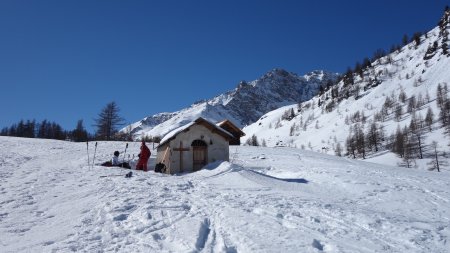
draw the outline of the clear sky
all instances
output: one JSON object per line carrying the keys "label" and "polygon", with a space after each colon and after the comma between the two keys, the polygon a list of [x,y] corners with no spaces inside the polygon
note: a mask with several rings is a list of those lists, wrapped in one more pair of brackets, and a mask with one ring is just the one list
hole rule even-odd
{"label": "clear sky", "polygon": [[410,36],[415,32],[429,30],[435,27],[446,5],[450,5],[450,0],[380,0],[376,1],[348,0],[341,1],[259,0],[250,1],[240,0],[164,0],[159,1],[117,0],[53,0],[0,0],[0,128],[8,126],[22,119],[50,120],[58,123],[67,130],[75,128],[78,119],[83,119],[88,131],[93,132],[93,120],[107,103],[115,101],[121,110],[120,114],[128,124],[160,112],[172,112],[188,106],[197,100],[209,98],[235,88],[240,80],[254,80],[273,68],[282,68],[301,75],[312,70],[321,69],[337,72],[343,72],[365,57],[371,57],[376,49],[381,48],[388,50],[392,44],[400,44],[404,33]]}

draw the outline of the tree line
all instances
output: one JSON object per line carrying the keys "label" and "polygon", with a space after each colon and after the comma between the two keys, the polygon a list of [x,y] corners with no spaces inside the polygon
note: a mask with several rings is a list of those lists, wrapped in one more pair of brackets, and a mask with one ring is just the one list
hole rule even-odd
{"label": "tree line", "polygon": [[115,102],[110,102],[101,110],[96,119],[94,119],[94,126],[96,130],[94,134],[88,133],[84,126],[82,119],[78,120],[76,126],[73,130],[64,130],[58,123],[50,121],[46,119],[38,123],[35,119],[29,120],[21,120],[17,123],[13,124],[9,127],[5,127],[0,130],[0,136],[9,136],[31,138],[53,139],[60,140],[69,140],[77,142],[82,142],[90,140],[123,141],[132,141],[133,137],[131,131],[119,132],[119,127],[124,125],[124,119],[119,114],[120,109]]}
{"label": "tree line", "polygon": [[0,132],[0,136],[10,136],[30,138],[57,139],[64,140],[68,136],[68,132],[64,130],[59,124],[45,120],[41,122],[37,123],[35,119],[31,120],[20,120],[19,122],[8,127],[3,128]]}
{"label": "tree line", "polygon": [[73,130],[64,130],[58,123],[49,121],[45,119],[40,122],[36,122],[35,118],[32,120],[21,120],[17,123],[10,126],[2,128],[0,132],[0,136],[8,136],[30,138],[53,139],[60,140],[64,140],[69,139],[73,141],[86,141],[89,139],[93,139],[84,128],[82,120],[79,120],[75,129]]}

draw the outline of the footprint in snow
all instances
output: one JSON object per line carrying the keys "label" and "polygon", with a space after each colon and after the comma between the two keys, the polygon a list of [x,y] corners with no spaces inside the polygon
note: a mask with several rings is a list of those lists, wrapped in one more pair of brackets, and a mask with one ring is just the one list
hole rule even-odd
{"label": "footprint in snow", "polygon": [[0,202],[0,205],[2,205],[10,203],[16,201],[13,199],[9,199],[11,200],[8,200]]}
{"label": "footprint in snow", "polygon": [[165,238],[166,237],[162,234],[158,233],[154,233],[153,235],[152,233],[152,236],[155,241],[164,240]]}
{"label": "footprint in snow", "polygon": [[8,213],[0,213],[0,221],[1,221],[10,214]]}
{"label": "footprint in snow", "polygon": [[44,246],[48,246],[53,244],[56,242],[52,241],[47,241],[43,243]]}
{"label": "footprint in snow", "polygon": [[134,229],[134,232],[138,234],[141,233],[145,231],[145,227],[138,227]]}
{"label": "footprint in snow", "polygon": [[177,186],[179,191],[180,190],[187,190],[191,188],[193,188],[193,186],[192,182],[189,182],[185,184],[178,184]]}
{"label": "footprint in snow", "polygon": [[128,214],[121,214],[113,218],[114,221],[123,221],[127,219],[128,218]]}
{"label": "footprint in snow", "polygon": [[100,235],[96,235],[88,239],[91,241],[98,241],[102,239],[102,236]]}
{"label": "footprint in snow", "polygon": [[33,180],[23,183],[25,184],[29,185],[27,184],[32,184],[36,183],[37,180]]}
{"label": "footprint in snow", "polygon": [[18,228],[14,229],[8,230],[9,233],[18,234],[20,235],[21,234],[26,232],[30,230],[32,228]]}
{"label": "footprint in snow", "polygon": [[200,225],[196,245],[197,250],[200,251],[204,248],[210,234],[211,230],[211,224],[209,219],[207,218],[205,218],[203,222]]}
{"label": "footprint in snow", "polygon": [[225,246],[225,252],[228,253],[236,253],[238,252],[236,247],[234,246]]}
{"label": "footprint in snow", "polygon": [[321,222],[320,219],[319,219],[315,217],[310,217],[310,219],[312,222],[319,223]]}
{"label": "footprint in snow", "polygon": [[319,251],[323,251],[324,247],[319,240],[313,239],[312,246],[313,247],[319,250]]}
{"label": "footprint in snow", "polygon": [[137,206],[133,204],[129,204],[131,205],[126,205],[122,207],[118,207],[114,209],[114,211],[123,212],[128,211],[135,208]]}

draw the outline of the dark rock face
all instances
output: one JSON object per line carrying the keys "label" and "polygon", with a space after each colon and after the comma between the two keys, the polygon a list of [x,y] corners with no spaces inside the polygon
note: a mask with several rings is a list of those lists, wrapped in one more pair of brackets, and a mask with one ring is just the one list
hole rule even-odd
{"label": "dark rock face", "polygon": [[229,114],[240,120],[240,125],[245,125],[250,124],[258,120],[263,114],[283,106],[308,100],[317,94],[321,85],[324,86],[330,81],[335,82],[337,78],[337,74],[320,71],[312,72],[304,76],[299,76],[281,69],[274,69],[263,76],[259,79],[252,82],[246,85],[239,84],[238,88],[233,93],[232,98],[225,106]]}
{"label": "dark rock face", "polygon": [[[136,133],[143,129],[149,129],[169,120],[176,122],[185,120],[195,112],[196,116],[200,116],[212,121],[217,121],[228,118],[240,127],[250,124],[258,120],[261,116],[270,111],[286,105],[302,102],[310,99],[318,93],[320,86],[325,86],[330,82],[335,83],[339,74],[322,71],[314,71],[303,76],[299,76],[295,74],[282,69],[273,69],[255,81],[250,82],[242,81],[238,84],[236,89],[217,96],[211,99],[197,102],[189,107],[173,113],[162,113],[150,116],[134,124],[136,127],[132,128],[132,133]],[[199,110],[195,110],[195,108],[201,108],[201,114],[197,115]]]}

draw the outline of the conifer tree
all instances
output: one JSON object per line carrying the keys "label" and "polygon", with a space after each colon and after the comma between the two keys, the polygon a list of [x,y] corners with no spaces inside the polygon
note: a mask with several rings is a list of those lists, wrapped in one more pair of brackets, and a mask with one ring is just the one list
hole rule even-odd
{"label": "conifer tree", "polygon": [[335,155],[341,157],[342,155],[342,147],[340,143],[337,143],[335,151]]}
{"label": "conifer tree", "polygon": [[407,99],[406,93],[402,90],[399,95],[399,100],[403,103],[407,102],[406,101],[406,97]]}
{"label": "conifer tree", "polygon": [[399,125],[394,136],[394,141],[392,147],[392,151],[397,154],[402,158],[403,158],[404,154],[405,139],[405,135],[401,129]]}
{"label": "conifer tree", "polygon": [[447,99],[444,103],[444,104],[440,111],[439,116],[440,119],[443,127],[446,129],[448,134],[450,134],[450,100]]}
{"label": "conifer tree", "polygon": [[354,136],[352,135],[352,131],[350,131],[349,135],[346,140],[346,145],[347,153],[348,155],[352,155],[353,159],[356,159],[356,149],[357,151],[356,144],[356,140]]}
{"label": "conifer tree", "polygon": [[256,135],[254,134],[247,140],[247,144],[251,146],[259,146],[259,143]]}
{"label": "conifer tree", "polygon": [[416,107],[416,100],[415,95],[412,95],[409,100],[407,108],[407,112],[409,113],[413,113],[411,112],[415,111]]}
{"label": "conifer tree", "polygon": [[119,116],[119,108],[115,102],[110,102],[105,106],[99,114],[97,119],[95,119],[95,124],[96,128],[97,126],[96,137],[101,140],[113,140],[115,134],[119,126],[123,125],[124,119]]}
{"label": "conifer tree", "polygon": [[427,111],[427,113],[425,119],[425,123],[431,133],[432,130],[432,126],[434,119],[434,114],[431,108],[429,107]]}
{"label": "conifer tree", "polygon": [[349,67],[346,72],[343,78],[344,84],[344,86],[353,85],[354,83],[354,79],[352,69]]}
{"label": "conifer tree", "polygon": [[295,134],[296,126],[295,121],[294,124],[290,127],[290,131],[289,135],[292,136],[296,135]]}
{"label": "conifer tree", "polygon": [[435,141],[433,141],[431,145],[433,153],[433,156],[434,158],[431,163],[432,165],[433,166],[429,169],[432,170],[438,170],[436,171],[440,172],[440,162],[437,147],[438,147],[438,143]]}
{"label": "conifer tree", "polygon": [[365,69],[369,67],[371,67],[371,63],[368,57],[366,57],[363,59],[362,68]]}
{"label": "conifer tree", "polygon": [[404,161],[407,168],[411,168],[414,161],[415,161],[414,157],[414,153],[411,145],[409,141],[410,141],[410,139],[408,135],[406,135],[406,140],[404,152],[403,161]]}
{"label": "conifer tree", "polygon": [[436,101],[438,108],[442,109],[443,106],[446,99],[446,94],[443,88],[440,83],[439,83],[437,87],[436,100]]}
{"label": "conifer tree", "polygon": [[367,146],[371,149],[375,149],[375,153],[379,151],[379,147],[381,147],[382,141],[384,138],[384,134],[382,128],[374,122],[370,125],[370,127],[366,137],[367,142]]}
{"label": "conifer tree", "polygon": [[88,134],[83,125],[83,120],[78,120],[76,127],[72,132],[72,137],[73,141],[78,142],[83,142],[88,140]]}
{"label": "conifer tree", "polygon": [[363,128],[361,125],[357,124],[354,127],[354,138],[356,149],[358,153],[358,154],[362,155],[362,158],[365,159],[366,153],[366,142],[364,133]]}
{"label": "conifer tree", "polygon": [[16,135],[14,136],[20,137],[24,137],[25,124],[24,124],[23,120],[20,120],[17,126],[16,131]]}
{"label": "conifer tree", "polygon": [[401,120],[401,117],[403,113],[403,107],[399,104],[398,103],[395,107],[394,115],[395,119],[397,122]]}
{"label": "conifer tree", "polygon": [[17,136],[17,126],[18,125],[14,124],[9,128],[8,133],[8,135],[11,136]]}
{"label": "conifer tree", "polygon": [[35,127],[36,123],[35,120],[27,120],[25,124],[24,122],[23,129],[23,131],[22,136],[28,138],[34,138],[35,136]]}
{"label": "conifer tree", "polygon": [[421,115],[416,116],[415,114],[412,114],[412,116],[409,128],[410,137],[409,138],[409,144],[410,144],[413,151],[416,151],[417,155],[419,159],[423,159],[423,119]]}
{"label": "conifer tree", "polygon": [[50,137],[46,134],[48,133],[47,126],[48,128],[47,120],[43,120],[39,125],[37,137],[40,138],[48,138]]}
{"label": "conifer tree", "polygon": [[409,42],[408,35],[406,34],[405,33],[402,39],[402,42],[404,46],[408,44]]}
{"label": "conifer tree", "polygon": [[417,32],[413,34],[413,38],[412,39],[415,43],[415,47],[417,48],[421,43],[421,38],[420,38],[422,34],[420,33],[422,32]]}

